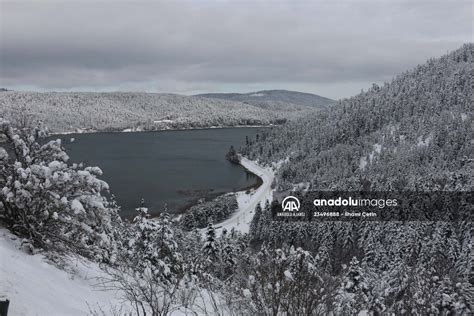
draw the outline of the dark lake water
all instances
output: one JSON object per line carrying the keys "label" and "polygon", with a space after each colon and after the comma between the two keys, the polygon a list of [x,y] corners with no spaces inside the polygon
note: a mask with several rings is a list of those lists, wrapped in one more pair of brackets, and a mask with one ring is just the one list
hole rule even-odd
{"label": "dark lake water", "polygon": [[[124,216],[134,215],[134,208],[139,207],[142,197],[152,213],[161,212],[166,205],[170,213],[180,212],[202,198],[239,190],[257,184],[257,179],[254,175],[247,173],[243,167],[229,163],[224,157],[231,145],[237,148],[244,144],[246,136],[253,137],[258,133],[259,128],[230,128],[226,129],[213,129],[150,132],[142,133],[111,133],[77,134],[60,136],[69,155],[74,162],[83,162],[91,166],[99,166],[103,171],[102,179],[109,183],[111,191],[122,209],[120,213]],[[75,138],[74,142],[70,142],[70,138]]]}

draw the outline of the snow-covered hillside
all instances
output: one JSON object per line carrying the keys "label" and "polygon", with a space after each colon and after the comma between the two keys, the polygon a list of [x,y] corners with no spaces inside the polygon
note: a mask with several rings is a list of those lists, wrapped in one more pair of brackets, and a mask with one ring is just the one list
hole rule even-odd
{"label": "snow-covered hillside", "polygon": [[[8,312],[8,316],[67,316],[104,315],[136,315],[135,309],[124,297],[126,296],[122,291],[107,289],[102,285],[104,280],[109,280],[110,276],[97,264],[82,257],[67,257],[65,263],[62,267],[56,266],[42,254],[31,255],[21,248],[21,242],[19,238],[12,234],[6,229],[0,227],[0,301],[10,300]],[[190,315],[220,315],[225,308],[225,303],[221,302],[219,296],[204,289],[196,289],[191,305],[187,307],[181,306],[175,306],[167,315],[179,316]],[[148,309],[147,313],[152,314]]]}
{"label": "snow-covered hillside", "polygon": [[313,110],[306,106],[288,106],[284,104],[268,109],[264,109],[257,106],[235,101],[169,94],[139,93],[52,93],[18,92],[9,91],[0,93],[0,110],[5,118],[13,122],[32,118],[43,121],[53,132],[63,132],[91,130],[110,131],[122,131],[127,129],[131,131],[210,127],[260,125],[279,124],[289,120],[303,116]]}
{"label": "snow-covered hillside", "polygon": [[324,108],[336,102],[335,101],[315,94],[284,90],[264,90],[260,91],[247,93],[210,93],[197,95],[203,97],[242,102],[264,108],[271,108],[275,106],[281,106],[285,104],[292,107],[305,106],[316,108]]}
{"label": "snow-covered hillside", "polygon": [[60,269],[49,262],[42,254],[31,255],[20,249],[21,241],[4,228],[0,228],[0,287],[1,299],[10,299],[9,315],[90,315],[91,311],[97,310],[111,311],[114,306],[122,306],[119,293],[112,291],[105,291],[100,289],[97,278],[106,276],[97,264],[83,259],[68,257],[65,271]]}

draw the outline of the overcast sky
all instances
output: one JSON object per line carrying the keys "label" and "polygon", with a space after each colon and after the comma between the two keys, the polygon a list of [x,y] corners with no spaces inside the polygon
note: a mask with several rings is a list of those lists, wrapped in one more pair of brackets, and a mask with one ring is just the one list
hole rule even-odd
{"label": "overcast sky", "polygon": [[1,34],[0,87],[22,90],[54,91],[140,91],[191,94],[205,92],[245,92],[266,89],[286,89],[310,92],[337,99],[355,94],[368,87],[373,82],[381,83],[431,57],[436,57],[459,47],[464,43],[473,41],[473,1],[419,0],[397,1],[393,0],[349,1],[183,1],[179,2],[127,1],[7,1],[1,0],[0,18]]}

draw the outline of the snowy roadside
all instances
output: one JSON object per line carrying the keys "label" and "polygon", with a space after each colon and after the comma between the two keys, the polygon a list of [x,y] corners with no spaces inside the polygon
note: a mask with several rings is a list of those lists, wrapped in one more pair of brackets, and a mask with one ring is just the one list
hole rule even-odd
{"label": "snowy roadside", "polygon": [[256,206],[260,203],[263,208],[267,200],[271,202],[272,196],[272,190],[271,185],[274,179],[274,170],[270,167],[262,167],[255,161],[250,160],[244,157],[241,157],[241,165],[251,172],[262,178],[262,184],[257,189],[253,189],[248,193],[244,191],[237,192],[236,194],[238,205],[238,210],[228,219],[216,225],[216,230],[220,231],[225,227],[229,232],[232,228],[243,233],[248,233],[251,220],[252,220]]}
{"label": "snowy roadside", "polygon": [[0,300],[9,299],[9,315],[90,315],[92,310],[110,312],[113,306],[123,306],[117,292],[100,290],[97,286],[97,277],[104,277],[105,273],[94,263],[73,258],[68,263],[66,272],[47,262],[42,254],[30,255],[19,249],[20,239],[12,234],[6,229],[0,227]]}

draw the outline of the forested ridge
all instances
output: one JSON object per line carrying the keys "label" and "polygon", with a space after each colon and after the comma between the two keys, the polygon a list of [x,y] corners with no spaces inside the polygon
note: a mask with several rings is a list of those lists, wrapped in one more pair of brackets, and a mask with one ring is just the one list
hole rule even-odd
{"label": "forested ridge", "polygon": [[363,186],[374,190],[403,189],[437,189],[455,190],[472,188],[472,162],[473,137],[472,121],[474,96],[473,87],[474,83],[473,44],[467,44],[461,48],[438,59],[432,59],[412,70],[398,76],[391,82],[381,86],[373,85],[369,90],[351,98],[342,100],[327,110],[313,114],[295,122],[291,122],[280,128],[274,128],[263,132],[258,141],[242,149],[243,153],[263,163],[286,160],[279,172],[279,188],[285,188],[299,182],[309,182],[312,189],[358,189]]}
{"label": "forested ridge", "polygon": [[266,109],[279,109],[277,108],[284,105],[289,106],[294,106],[296,109],[299,106],[307,106],[315,108],[324,108],[329,106],[336,101],[315,94],[284,90],[264,90],[260,91],[247,93],[211,93],[196,95],[202,97],[219,99],[243,102],[243,103],[250,104]]}
{"label": "forested ridge", "polygon": [[120,92],[108,93],[50,92],[46,93],[5,91],[0,93],[0,109],[4,118],[14,122],[20,117],[30,116],[33,120],[41,120],[53,132],[73,132],[85,130],[99,131],[148,130],[213,127],[280,124],[303,115],[312,109],[306,106],[290,106],[286,104],[279,104],[269,109],[265,109],[252,105],[234,101],[168,94]]}
{"label": "forested ridge", "polygon": [[[466,44],[461,48],[438,59],[431,59],[426,63],[396,77],[393,81],[382,86],[373,85],[369,90],[351,98],[340,101],[329,110],[265,132],[242,149],[243,153],[263,163],[284,161],[278,172],[276,189],[282,191],[304,186],[307,190],[386,191],[473,191],[474,130],[473,125],[474,44]],[[353,309],[364,308],[410,314],[466,314],[473,309],[474,281],[472,238],[472,221],[448,222],[338,222],[288,223],[272,220],[269,205],[263,210],[258,210],[252,222],[250,237],[253,243],[260,245],[269,244],[273,247],[300,246],[309,251],[320,260],[318,268],[336,279],[358,277],[345,287],[346,303]],[[350,273],[351,269],[357,269],[356,273]]]}

